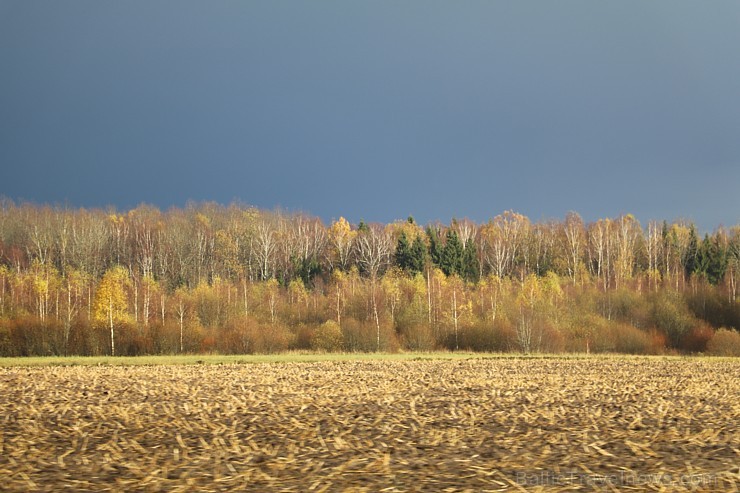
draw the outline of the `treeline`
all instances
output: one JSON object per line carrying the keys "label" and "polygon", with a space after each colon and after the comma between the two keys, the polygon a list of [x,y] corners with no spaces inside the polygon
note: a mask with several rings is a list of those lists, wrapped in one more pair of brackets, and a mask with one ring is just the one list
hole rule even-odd
{"label": "treeline", "polygon": [[411,218],[389,224],[350,224],[342,218],[327,225],[307,214],[260,210],[239,205],[196,204],[164,211],[145,205],[126,212],[17,204],[5,199],[0,202],[0,355],[137,354],[192,352],[252,353],[304,349],[349,351],[459,349],[510,351],[662,353],[668,351],[740,354],[740,305],[736,299],[740,262],[740,227],[722,228],[701,237],[691,222],[651,222],[644,226],[631,215],[585,223],[577,213],[569,213],[563,220],[532,223],[526,216],[507,211],[480,225],[466,219],[420,226]]}

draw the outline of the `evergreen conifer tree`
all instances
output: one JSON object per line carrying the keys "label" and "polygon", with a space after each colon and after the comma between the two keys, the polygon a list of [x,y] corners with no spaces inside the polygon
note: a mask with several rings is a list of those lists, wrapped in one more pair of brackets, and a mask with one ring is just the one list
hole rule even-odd
{"label": "evergreen conifer tree", "polygon": [[423,271],[426,263],[427,253],[426,246],[420,234],[418,233],[411,246],[410,255],[410,271],[413,273],[419,273]]}
{"label": "evergreen conifer tree", "polygon": [[716,238],[711,238],[706,234],[698,248],[696,258],[695,273],[705,276],[709,283],[716,285],[721,281],[725,274],[727,266],[727,255],[725,250]]}
{"label": "evergreen conifer tree", "polygon": [[465,280],[473,282],[477,281],[479,277],[479,264],[478,260],[477,249],[475,245],[472,241],[468,241],[463,251],[462,264],[462,270],[461,275]]}
{"label": "evergreen conifer tree", "polygon": [[683,260],[686,276],[688,277],[697,272],[698,239],[694,225],[692,224],[689,231],[688,245]]}
{"label": "evergreen conifer tree", "polygon": [[428,238],[429,244],[429,255],[432,262],[435,266],[439,267],[441,266],[442,258],[443,246],[439,237],[439,233],[437,229],[430,226],[426,227],[426,233]]}
{"label": "evergreen conifer tree", "polygon": [[405,232],[401,232],[397,242],[396,250],[395,255],[395,262],[398,267],[403,270],[407,271],[411,269],[411,246],[410,246]]}
{"label": "evergreen conifer tree", "polygon": [[446,241],[441,258],[440,267],[446,275],[458,274],[458,275],[462,273],[463,258],[463,247],[456,232],[449,228],[446,235]]}

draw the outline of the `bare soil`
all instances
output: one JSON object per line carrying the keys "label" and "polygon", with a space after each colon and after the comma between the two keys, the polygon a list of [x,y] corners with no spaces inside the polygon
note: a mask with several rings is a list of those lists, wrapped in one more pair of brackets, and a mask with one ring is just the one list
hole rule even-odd
{"label": "bare soil", "polygon": [[367,361],[230,365],[0,368],[0,490],[9,491],[532,491],[664,490],[669,491],[737,491],[740,484],[740,360],[630,358],[594,359],[500,359],[450,361]]}

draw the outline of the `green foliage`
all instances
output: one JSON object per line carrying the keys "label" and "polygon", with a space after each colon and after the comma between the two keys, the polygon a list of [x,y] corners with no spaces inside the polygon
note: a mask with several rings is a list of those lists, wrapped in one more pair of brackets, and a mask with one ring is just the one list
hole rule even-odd
{"label": "green foliage", "polygon": [[687,278],[697,271],[698,238],[695,227],[692,223],[689,230],[688,245],[683,258],[683,264]]}
{"label": "green foliage", "polygon": [[293,256],[294,276],[302,280],[304,284],[308,286],[312,285],[314,278],[322,273],[321,265],[317,258],[309,258],[299,259]]}
{"label": "green foliage", "polygon": [[467,245],[464,248],[462,256],[461,277],[467,281],[472,282],[476,282],[480,276],[480,267],[478,259],[477,249],[475,245],[472,241],[468,241]]}
{"label": "green foliage", "polygon": [[447,232],[445,245],[442,252],[439,266],[446,276],[455,275],[461,275],[463,270],[463,256],[464,254],[463,247],[456,232],[450,228]]}
{"label": "green foliage", "polygon": [[417,234],[411,246],[410,254],[409,271],[412,273],[419,273],[423,271],[427,260],[427,251],[426,246],[420,234]]}
{"label": "green foliage", "polygon": [[696,320],[692,315],[682,297],[678,293],[667,291],[659,293],[654,299],[652,306],[652,318],[655,326],[665,333],[671,346],[677,349],[681,348],[683,340],[695,326],[698,325]]}
{"label": "green foliage", "polygon": [[412,276],[423,271],[426,261],[426,247],[420,234],[418,234],[411,245],[404,231],[399,236],[396,248],[395,258],[395,262],[398,267]]}
{"label": "green foliage", "polygon": [[[576,216],[531,225],[526,217],[508,211],[480,227],[469,222],[427,225],[423,233],[412,217],[385,227],[361,222],[356,230],[343,217],[326,228],[319,219],[300,214],[204,204],[162,213],[146,207],[127,212],[17,207],[9,205],[0,223],[0,354],[101,354],[106,353],[129,354],[181,352],[266,352],[315,347],[313,339],[326,319],[336,319],[342,328],[343,347],[352,351],[376,351],[378,326],[382,347],[388,350],[459,346],[480,350],[542,350],[656,352],[667,349],[699,353],[706,348],[714,327],[740,328],[740,306],[737,295],[740,267],[740,227],[721,229],[700,239],[692,224],[663,222],[661,243],[652,224],[647,233],[632,216],[586,225]],[[392,268],[388,270],[393,236],[397,234]]]}
{"label": "green foliage", "polygon": [[711,239],[707,234],[698,249],[693,272],[704,277],[713,285],[717,285],[724,277],[728,263],[728,258],[727,251],[716,236]]}
{"label": "green foliage", "polygon": [[444,246],[439,236],[439,231],[437,227],[428,226],[426,229],[426,233],[428,240],[429,247],[428,248],[430,259],[435,267],[441,267]]}
{"label": "green foliage", "polygon": [[398,239],[394,256],[396,265],[402,270],[409,271],[411,264],[411,246],[409,243],[405,232],[401,232]]}

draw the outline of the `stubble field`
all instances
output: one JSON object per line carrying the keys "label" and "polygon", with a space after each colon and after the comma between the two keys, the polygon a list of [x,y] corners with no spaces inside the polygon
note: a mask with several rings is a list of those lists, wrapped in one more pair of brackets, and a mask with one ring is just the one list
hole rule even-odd
{"label": "stubble field", "polygon": [[668,490],[737,491],[740,484],[740,360],[657,358],[611,358],[543,359],[497,358],[437,361],[330,361],[303,363],[161,366],[0,367],[0,489],[10,491],[479,491]]}

